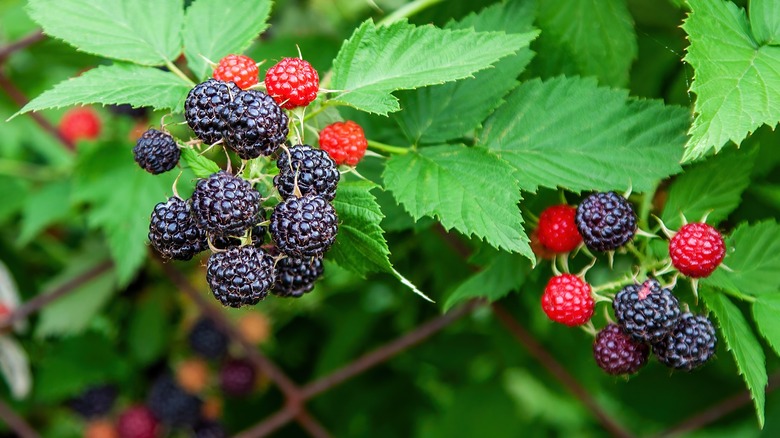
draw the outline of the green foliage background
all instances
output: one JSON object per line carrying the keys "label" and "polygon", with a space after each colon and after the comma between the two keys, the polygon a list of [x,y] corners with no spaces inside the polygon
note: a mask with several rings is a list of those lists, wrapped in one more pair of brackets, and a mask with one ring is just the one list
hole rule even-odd
{"label": "green foliage background", "polygon": [[[272,320],[273,338],[261,348],[299,383],[321,376],[472,297],[500,300],[621,424],[642,435],[658,433],[748,385],[756,410],[743,409],[700,432],[701,436],[776,436],[780,427],[780,395],[763,393],[769,376],[779,371],[780,318],[780,138],[772,129],[780,119],[780,9],[777,1],[545,0],[414,2],[428,7],[384,27],[380,20],[405,6],[405,1],[230,1],[104,1],[6,0],[0,4],[0,45],[10,43],[41,27],[52,37],[8,57],[1,73],[34,100],[22,108],[0,92],[0,119],[14,118],[0,126],[0,258],[10,269],[25,300],[112,259],[116,266],[34,317],[29,331],[17,334],[33,365],[33,394],[12,405],[47,436],[77,436],[84,425],[62,403],[91,384],[108,381],[121,386],[120,405],[143,399],[150,376],[190,355],[183,336],[199,310],[170,284],[150,258],[145,239],[151,207],[169,195],[175,174],[153,177],[139,170],[130,156],[132,120],[99,107],[105,130],[97,142],[83,142],[71,153],[23,113],[34,110],[55,124],[69,105],[126,103],[155,108],[149,125],[171,110],[180,112],[191,84],[170,72],[182,49],[193,78],[207,77],[210,70],[200,53],[215,59],[238,51],[269,62],[301,52],[334,91],[312,124],[315,128],[342,117],[359,121],[371,140],[404,148],[404,153],[366,159],[357,170],[372,182],[346,177],[334,202],[344,225],[326,264],[327,275],[310,295],[294,302],[269,298],[254,309],[225,310],[231,318],[258,311]],[[608,377],[593,363],[589,334],[550,323],[539,308],[539,296],[551,274],[550,263],[535,263],[528,240],[536,214],[565,196],[571,204],[591,190],[633,190],[642,229],[657,231],[654,213],[672,229],[702,216],[728,234],[727,267],[701,283],[699,303],[682,280],[675,291],[694,308],[711,312],[720,326],[717,360],[693,374],[671,373],[656,361],[630,380]],[[604,436],[597,421],[483,307],[425,343],[313,400],[311,410],[335,436]],[[226,400],[224,423],[236,433],[277,410],[282,396],[270,386],[246,400]],[[632,258],[619,255],[612,270],[603,258],[587,277],[596,286],[630,273]],[[186,196],[195,178],[212,172],[214,163],[187,152],[179,190]],[[177,265],[207,294],[202,260]],[[442,238],[442,228],[474,253],[465,260]],[[665,257],[661,239],[640,247],[648,257]],[[418,299],[399,281],[404,276],[437,304]],[[190,138],[186,127],[172,127],[180,138]],[[302,434],[294,425],[283,436]],[[595,326],[605,324],[600,311]],[[581,256],[571,267],[587,263]]]}

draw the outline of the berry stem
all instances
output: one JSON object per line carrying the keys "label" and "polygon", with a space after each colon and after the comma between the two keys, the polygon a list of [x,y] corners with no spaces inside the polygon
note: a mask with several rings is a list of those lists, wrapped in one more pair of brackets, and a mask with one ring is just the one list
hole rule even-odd
{"label": "berry stem", "polygon": [[367,140],[368,147],[374,149],[393,154],[401,155],[409,153],[409,148],[388,145],[386,144],[371,140]]}
{"label": "berry stem", "polygon": [[166,59],[165,62],[166,67],[173,73],[184,81],[189,85],[194,87],[196,84],[185,74],[172,62]]}
{"label": "berry stem", "polygon": [[421,11],[436,4],[441,2],[443,0],[414,0],[391,13],[377,23],[380,26],[387,26],[393,23],[412,16]]}

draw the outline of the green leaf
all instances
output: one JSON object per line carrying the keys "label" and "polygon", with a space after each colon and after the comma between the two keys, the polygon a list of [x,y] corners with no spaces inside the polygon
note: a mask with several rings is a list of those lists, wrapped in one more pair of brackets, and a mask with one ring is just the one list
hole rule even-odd
{"label": "green leaf", "polygon": [[[35,333],[36,337],[59,336],[65,336],[78,334],[85,330],[116,291],[117,281],[115,269],[111,269],[81,285],[71,293],[53,302],[42,309]],[[94,268],[105,260],[102,253],[97,257],[93,254],[85,258],[73,260],[66,270],[53,279],[44,289],[49,289],[69,281]]]}
{"label": "green leaf", "polygon": [[460,146],[439,146],[425,148],[419,151],[393,157],[387,163],[383,176],[386,186],[398,201],[417,220],[424,216],[437,217],[446,229],[454,228],[467,235],[475,235],[497,248],[520,253],[532,260],[535,259],[529,245],[529,240],[523,229],[523,220],[517,205],[521,197],[510,166],[485,150]]}
{"label": "green leaf", "polygon": [[[490,113],[503,103],[502,98],[518,84],[517,78],[535,54],[527,47],[523,47],[515,54],[498,61],[493,68],[477,72],[474,77],[446,84],[428,87],[412,91],[399,92],[398,96],[402,110],[394,118],[412,144],[426,143],[433,144],[440,144],[449,140],[461,138],[471,134]],[[478,14],[471,14],[459,22],[451,22],[446,28],[453,29],[465,29],[472,28],[477,31],[496,30],[519,34],[533,31],[534,6],[533,2],[514,2],[512,3],[497,3],[483,10]]]}
{"label": "green leaf", "polygon": [[165,353],[170,341],[170,335],[173,331],[167,319],[165,293],[151,294],[139,301],[130,318],[127,334],[129,352],[136,362],[144,365],[149,364],[159,358]]}
{"label": "green leaf", "polygon": [[131,150],[117,145],[103,146],[99,145],[91,149],[85,147],[81,152],[77,167],[74,194],[75,201],[85,202],[91,205],[88,215],[88,223],[90,227],[100,229],[104,231],[111,254],[116,263],[120,286],[126,285],[133,277],[147,257],[147,239],[150,215],[156,203],[165,201],[172,190],[172,183],[176,176],[174,171],[159,175],[151,175],[141,169],[133,162]]}
{"label": "green leaf", "polygon": [[508,35],[500,32],[476,32],[472,30],[446,30],[428,26],[414,26],[405,21],[378,27],[369,19],[359,27],[342,47],[334,62],[332,88],[343,91],[335,96],[334,101],[349,105],[361,110],[383,115],[400,109],[397,99],[389,93],[396,90],[410,89],[462,79],[488,67],[501,58],[509,55],[526,46],[536,36],[535,32]]}
{"label": "green leaf", "polygon": [[173,74],[149,67],[144,67],[125,64],[115,64],[110,66],[101,66],[88,71],[81,75],[64,81],[30,101],[12,117],[32,111],[81,104],[129,104],[135,107],[152,107],[156,109],[171,109],[176,112],[182,112],[184,101],[191,86]]}
{"label": "green leaf", "polygon": [[220,167],[213,161],[200,154],[192,148],[181,148],[182,155],[181,158],[188,168],[192,170],[196,177],[201,178],[206,178],[220,170]]}
{"label": "green leaf", "polygon": [[681,213],[690,221],[698,221],[708,212],[707,222],[716,225],[724,219],[740,204],[743,191],[748,187],[757,149],[753,149],[750,153],[740,153],[733,151],[709,158],[708,160],[694,165],[689,168],[674,181],[670,189],[662,216],[665,225],[671,229],[676,229],[682,225]]}
{"label": "green leaf", "polygon": [[780,355],[780,319],[777,318],[780,313],[780,295],[775,294],[759,296],[752,305],[752,311],[759,333],[763,336],[778,355]]}
{"label": "green leaf", "polygon": [[485,298],[491,302],[501,299],[513,290],[519,290],[525,281],[529,265],[527,260],[518,255],[498,251],[492,258],[479,272],[472,276],[455,289],[448,297],[444,305],[444,311],[447,311],[459,303],[474,298]]}
{"label": "green leaf", "polygon": [[776,293],[780,288],[780,259],[780,225],[773,221],[764,221],[754,225],[742,224],[736,228],[726,240],[727,255],[722,263],[730,269],[719,268],[709,277],[701,281],[709,285],[753,296]]}
{"label": "green leaf", "polygon": [[376,185],[367,181],[343,182],[339,184],[336,197],[333,202],[339,218],[339,230],[335,244],[329,252],[329,257],[342,267],[351,271],[362,277],[371,272],[392,272],[392,266],[388,257],[390,253],[385,240],[383,231],[379,224],[384,217],[375,198],[370,192]]}
{"label": "green leaf", "polygon": [[624,86],[628,83],[630,67],[638,52],[636,35],[634,30],[633,21],[625,0],[543,0],[539,2],[537,23],[542,33],[535,48],[544,55],[535,59],[532,68],[544,77],[552,77],[560,74],[590,76],[596,76],[602,85]]}
{"label": "green leaf", "polygon": [[739,145],[748,134],[765,124],[773,128],[780,120],[780,66],[780,47],[756,44],[744,11],[730,1],[716,0],[688,0],[693,12],[688,17],[682,27],[687,32],[690,42],[685,60],[694,67],[695,77],[690,89],[697,97],[694,108],[696,116],[689,132],[690,138],[686,146],[685,160],[695,159],[714,149],[717,153],[729,140]]}
{"label": "green leaf", "polygon": [[755,405],[759,426],[763,427],[765,419],[765,390],[768,381],[764,353],[753,332],[739,309],[723,294],[708,290],[703,290],[701,295],[717,319],[728,349],[733,353],[739,372],[743,376]]}
{"label": "green leaf", "polygon": [[534,191],[540,186],[552,188],[563,187],[573,191],[592,190],[624,190],[630,187],[639,192],[653,190],[658,181],[681,171],[679,163],[688,122],[687,110],[653,101],[629,98],[626,91],[597,86],[595,79],[558,77],[544,82],[538,79],[526,82],[517,88],[486,122],[478,143],[508,162],[516,169],[516,177],[522,189]]}
{"label": "green leaf", "polygon": [[751,0],[749,3],[749,11],[751,27],[756,40],[759,44],[780,45],[780,4],[775,0]]}
{"label": "green leaf", "polygon": [[66,180],[51,183],[43,187],[39,190],[26,198],[23,213],[23,219],[21,222],[21,231],[18,238],[19,245],[26,245],[42,231],[52,224],[69,218],[71,214],[70,203],[70,181]]}
{"label": "green leaf", "polygon": [[46,34],[65,41],[82,51],[110,58],[134,62],[140,64],[154,66],[175,60],[181,52],[181,38],[180,34],[183,22],[183,0],[135,0],[131,1],[119,0],[102,0],[98,2],[91,0],[29,0],[29,11],[32,18],[42,26]]}
{"label": "green leaf", "polygon": [[268,0],[232,0],[228,2],[220,0],[195,0],[187,10],[184,25],[183,36],[185,48],[184,52],[191,70],[199,78],[203,79],[208,76],[211,68],[203,58],[204,57],[215,63],[228,54],[242,54],[250,45],[268,26],[267,21],[271,8],[272,1]]}

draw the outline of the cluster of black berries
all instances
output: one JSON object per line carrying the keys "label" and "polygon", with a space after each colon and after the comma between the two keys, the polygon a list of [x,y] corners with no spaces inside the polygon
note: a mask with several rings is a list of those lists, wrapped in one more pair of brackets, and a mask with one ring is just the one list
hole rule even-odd
{"label": "cluster of black berries", "polygon": [[[185,103],[185,119],[201,142],[212,145],[222,144],[243,159],[253,159],[260,156],[275,157],[279,172],[273,179],[281,200],[274,208],[268,221],[263,202],[267,199],[249,181],[225,171],[220,171],[198,181],[190,200],[185,200],[175,196],[157,205],[152,213],[148,237],[153,247],[165,258],[187,260],[210,247],[214,252],[208,259],[207,280],[214,295],[223,305],[234,307],[256,304],[271,292],[282,297],[299,297],[312,289],[315,281],[323,272],[322,258],[334,242],[338,230],[337,215],[332,205],[340,175],[335,163],[326,152],[306,145],[282,147],[288,135],[288,116],[273,99],[261,91],[240,89],[234,83],[210,79],[191,89]],[[150,128],[139,140],[134,152],[139,165],[155,175],[175,167],[180,155],[176,141],[168,134]],[[266,241],[266,230],[270,231],[270,239]]]}
{"label": "cluster of black berries", "polygon": [[598,333],[594,346],[594,356],[598,365],[610,374],[630,374],[635,372],[647,362],[650,347],[660,362],[671,368],[688,371],[703,365],[714,355],[717,342],[715,330],[711,321],[706,316],[682,313],[677,299],[668,288],[663,288],[656,279],[650,278],[641,283],[625,286],[615,297],[612,303],[617,323],[609,325]]}

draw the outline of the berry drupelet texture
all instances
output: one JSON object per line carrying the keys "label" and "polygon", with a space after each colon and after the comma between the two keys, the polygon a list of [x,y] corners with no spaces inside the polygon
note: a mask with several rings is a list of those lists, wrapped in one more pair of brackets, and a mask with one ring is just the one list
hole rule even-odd
{"label": "berry drupelet texture", "polygon": [[[331,202],[335,198],[337,186],[340,179],[340,174],[335,163],[326,152],[306,145],[296,145],[281,153],[277,161],[277,166],[280,173],[274,177],[274,184],[283,198],[287,199],[294,196],[304,196],[309,194],[318,195]],[[294,192],[297,185],[298,193]]]}
{"label": "berry drupelet texture", "polygon": [[239,177],[221,171],[212,175],[208,178],[199,180],[191,198],[193,213],[200,227],[215,236],[224,235],[238,236],[243,235],[245,231],[258,223],[260,216],[260,205],[261,197],[259,192],[253,188],[249,182]]}
{"label": "berry drupelet texture", "polygon": [[338,218],[335,210],[327,200],[319,196],[308,195],[300,198],[292,197],[276,206],[271,216],[269,230],[272,237],[278,249],[289,256],[302,258],[309,257],[322,257],[335,241],[338,230]]}
{"label": "berry drupelet texture", "polygon": [[584,324],[591,319],[594,309],[594,301],[591,294],[592,291],[590,285],[577,276],[570,274],[561,274],[551,278],[545,288],[541,301],[543,310],[551,320],[569,326],[575,326]]}
{"label": "berry drupelet texture", "polygon": [[227,335],[219,329],[211,319],[206,317],[198,319],[188,333],[188,342],[192,350],[197,354],[207,359],[216,360],[224,356],[227,350],[229,340]]}
{"label": "berry drupelet texture", "polygon": [[647,342],[653,342],[662,338],[673,329],[677,322],[681,313],[678,301],[669,289],[663,288],[657,280],[650,278],[639,284],[628,285],[616,294],[612,304],[618,324],[622,327],[625,332],[637,340]]}
{"label": "berry drupelet texture", "polygon": [[140,167],[152,174],[158,174],[166,172],[172,169],[178,164],[181,154],[175,140],[170,134],[154,129],[149,129],[142,134],[133,150],[134,158]]}
{"label": "berry drupelet texture", "polygon": [[542,245],[551,250],[557,253],[565,253],[573,250],[583,241],[575,223],[575,219],[576,209],[571,206],[562,204],[546,208],[540,215],[537,230],[539,240]]}
{"label": "berry drupelet texture", "polygon": [[225,82],[214,79],[210,79],[195,86],[189,93],[185,101],[185,118],[187,123],[199,139],[208,144],[216,143],[223,138],[223,133],[227,128],[228,104],[242,91],[234,82]]}
{"label": "berry drupelet texture", "polygon": [[684,275],[693,278],[699,278],[708,277],[722,262],[725,256],[725,242],[720,232],[710,225],[703,223],[691,223],[683,226],[672,238],[669,245],[669,253],[674,267]]}
{"label": "berry drupelet texture", "polygon": [[271,292],[275,295],[282,297],[292,297],[297,298],[312,290],[317,279],[321,277],[324,271],[322,259],[318,258],[305,258],[285,257],[277,262],[276,267],[276,280]]}
{"label": "berry drupelet texture", "polygon": [[224,57],[220,60],[213,73],[213,78],[221,81],[232,82],[242,89],[248,89],[259,82],[259,71],[257,65],[254,60],[246,56],[240,55],[232,54]]}
{"label": "berry drupelet texture", "polygon": [[273,154],[286,139],[289,132],[288,117],[275,101],[265,93],[255,90],[248,90],[239,92],[228,105],[225,117],[226,126],[223,133],[227,146],[236,152],[238,156],[244,159],[249,159]]}
{"label": "berry drupelet texture", "polygon": [[158,203],[152,212],[148,236],[150,242],[157,252],[165,258],[180,260],[190,260],[193,256],[207,248],[207,237],[205,231],[199,227],[191,212],[189,203],[177,197],[173,197],[162,203]]}
{"label": "berry drupelet texture", "polygon": [[680,370],[690,371],[703,365],[714,355],[718,343],[714,326],[707,317],[700,315],[695,315],[686,312],[682,314],[673,330],[659,341],[653,344],[653,351],[659,361],[669,367]]}
{"label": "berry drupelet texture", "polygon": [[164,375],[157,378],[150,389],[147,399],[147,405],[154,416],[164,423],[173,426],[193,426],[199,420],[202,402],[199,398],[186,392],[178,385],[173,377],[169,375]]}
{"label": "berry drupelet texture", "polygon": [[633,239],[637,228],[636,215],[629,202],[622,196],[614,192],[601,192],[590,195],[579,204],[576,212],[575,221],[578,229],[587,247],[595,251],[608,251],[618,249]]}
{"label": "berry drupelet texture", "polygon": [[254,305],[266,297],[275,280],[274,265],[274,259],[262,250],[251,246],[241,246],[212,254],[208,260],[207,271],[207,281],[214,295],[223,305],[233,307],[240,307],[244,305]]}
{"label": "berry drupelet texture", "polygon": [[609,324],[597,334],[593,349],[594,358],[599,367],[609,374],[616,375],[635,373],[647,363],[649,352],[649,348],[647,344],[635,340],[623,332],[621,328],[615,324]]}
{"label": "berry drupelet texture", "polygon": [[361,126],[352,121],[346,121],[344,122],[336,122],[325,127],[320,133],[319,142],[320,148],[328,153],[338,165],[344,165],[355,166],[364,156],[368,146],[364,131]]}
{"label": "berry drupelet texture", "polygon": [[316,99],[319,88],[319,75],[309,62],[298,58],[284,58],[266,71],[265,84],[268,92],[284,109],[291,109],[307,105]]}

